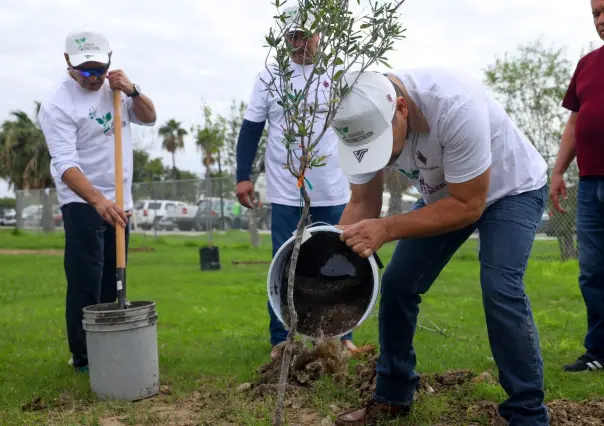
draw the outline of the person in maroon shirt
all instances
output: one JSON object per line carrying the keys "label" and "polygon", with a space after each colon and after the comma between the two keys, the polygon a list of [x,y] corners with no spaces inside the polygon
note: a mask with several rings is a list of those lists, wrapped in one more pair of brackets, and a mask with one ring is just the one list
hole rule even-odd
{"label": "person in maroon shirt", "polygon": [[[577,197],[577,212],[576,223],[580,268],[579,283],[586,306],[588,328],[584,343],[586,352],[573,363],[563,367],[567,371],[604,370],[604,73],[604,46],[585,56],[579,61],[563,101],[562,106],[571,111],[563,136],[556,163],[552,175],[550,189],[552,204],[556,210],[565,213],[559,202],[559,196],[566,198],[566,187],[563,176],[571,162],[576,157],[579,170],[579,181]],[[604,0],[592,0],[591,5],[594,23],[600,37],[604,40]]]}

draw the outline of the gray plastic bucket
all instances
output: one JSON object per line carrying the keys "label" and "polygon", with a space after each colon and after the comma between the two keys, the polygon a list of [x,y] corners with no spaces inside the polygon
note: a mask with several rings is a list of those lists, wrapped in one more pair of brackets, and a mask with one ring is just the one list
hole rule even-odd
{"label": "gray plastic bucket", "polygon": [[[328,333],[322,330],[319,336],[315,330],[307,331],[298,322],[298,334],[311,339],[326,338],[336,338],[344,336],[365,322],[372,312],[376,304],[379,292],[380,282],[379,273],[380,265],[374,256],[365,259],[366,280],[362,285],[362,295],[356,314],[345,324],[331,328]],[[278,250],[271,263],[268,274],[267,287],[269,301],[278,319],[286,329],[289,328],[285,320],[286,313],[282,309],[282,301],[287,298],[283,291],[283,285],[288,282],[282,278],[288,271],[287,266],[295,245],[295,233]],[[329,224],[317,226],[314,224],[307,227],[303,238],[301,250],[298,260],[298,269],[303,261],[302,247],[309,242],[316,236],[332,234],[330,238],[338,240],[342,231]],[[328,298],[331,290],[318,288],[321,284],[317,284],[317,289],[322,293],[313,295],[310,289],[305,296],[317,301]],[[307,316],[325,317],[325,305],[321,308],[317,302],[317,308],[307,310]],[[352,258],[358,256],[342,243],[344,252],[341,256]],[[349,295],[353,295],[357,291],[361,289],[354,287],[345,292]],[[342,291],[334,289],[333,294],[338,292],[342,294],[341,298],[347,298]],[[329,264],[321,265],[324,270],[331,269]],[[294,293],[294,305],[299,301]],[[299,320],[302,313],[298,312]],[[293,292],[296,293],[296,285]]]}
{"label": "gray plastic bucket", "polygon": [[129,308],[121,310],[116,303],[101,304],[89,306],[83,309],[83,327],[86,337],[91,389],[102,400],[122,400],[133,401],[143,399],[157,394],[160,388],[157,337],[157,315],[154,302],[140,301],[130,303]]}

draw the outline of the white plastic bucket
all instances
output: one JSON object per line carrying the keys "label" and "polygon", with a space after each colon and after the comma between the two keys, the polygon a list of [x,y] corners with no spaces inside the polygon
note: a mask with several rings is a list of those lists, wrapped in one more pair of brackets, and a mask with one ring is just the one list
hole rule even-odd
{"label": "white plastic bucket", "polygon": [[[277,317],[287,330],[287,327],[281,307],[282,275],[293,250],[295,242],[295,234],[280,247],[275,255],[271,263],[268,274],[267,285],[267,289],[270,303]],[[324,338],[339,338],[349,333],[362,324],[371,314],[376,304],[379,292],[380,281],[379,274],[379,269],[381,265],[374,255],[366,259],[358,258],[369,263],[371,270],[371,291],[367,298],[367,303],[362,316],[353,325],[329,334],[323,333],[321,336],[305,334],[302,330],[297,331],[300,335],[311,339]],[[303,238],[303,245],[312,239],[317,233],[333,233],[339,237],[342,231],[331,225],[325,225],[317,226],[311,225],[305,229],[311,234],[306,241]],[[357,256],[351,249],[348,249],[352,255]],[[298,268],[302,257],[298,257]],[[296,299],[294,299],[294,304],[297,304]],[[345,242],[341,244],[345,247]]]}
{"label": "white plastic bucket", "polygon": [[120,309],[115,302],[89,306],[83,309],[83,327],[86,337],[91,389],[101,400],[118,400],[135,401],[156,395],[160,388],[157,331],[157,315],[155,302],[145,301],[138,302],[134,301],[129,309]]}

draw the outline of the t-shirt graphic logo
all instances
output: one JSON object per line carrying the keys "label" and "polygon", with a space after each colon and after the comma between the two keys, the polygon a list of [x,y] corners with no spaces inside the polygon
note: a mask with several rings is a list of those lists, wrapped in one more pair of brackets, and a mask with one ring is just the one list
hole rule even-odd
{"label": "t-shirt graphic logo", "polygon": [[355,151],[353,153],[360,164],[364,157],[364,156],[368,150],[369,149],[363,149]]}
{"label": "t-shirt graphic logo", "polygon": [[96,108],[92,107],[89,110],[89,117],[94,120],[98,123],[103,127],[103,131],[106,135],[107,134],[111,131],[111,128],[112,116],[110,112],[107,112],[104,116],[100,117],[100,118],[96,116]]}
{"label": "t-shirt graphic logo", "polygon": [[417,158],[425,165],[427,165],[427,159],[418,149],[417,154]]}

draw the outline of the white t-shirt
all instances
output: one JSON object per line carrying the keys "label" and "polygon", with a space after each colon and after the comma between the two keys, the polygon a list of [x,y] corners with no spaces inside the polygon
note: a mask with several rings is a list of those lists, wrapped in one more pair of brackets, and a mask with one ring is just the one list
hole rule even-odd
{"label": "white t-shirt", "polygon": [[[94,93],[81,87],[68,73],[58,87],[41,106],[38,119],[51,155],[51,173],[54,180],[60,205],[75,202],[86,202],[72,191],[61,179],[64,172],[71,167],[78,167],[94,187],[110,200],[115,201],[115,162],[113,93],[106,78],[103,87]],[[131,189],[133,170],[133,152],[130,123],[151,126],[155,123],[146,124],[137,119],[134,113],[132,99],[122,92],[122,151],[123,169],[124,209],[129,211],[133,206]]]}
{"label": "white t-shirt", "polygon": [[[276,103],[280,101],[278,93],[274,90],[270,94],[265,85],[272,80],[271,72],[276,77],[276,71],[269,72],[265,69],[257,75],[249,104],[244,118],[249,121],[258,122],[268,120],[269,130],[265,156],[267,198],[272,203],[294,206],[300,206],[301,202],[300,191],[297,187],[297,179],[283,166],[287,161],[287,150],[283,142],[282,128],[286,126],[283,108]],[[327,156],[326,165],[307,170],[306,177],[312,186],[312,190],[306,185],[311,202],[311,206],[331,206],[345,204],[349,201],[350,193],[348,179],[339,166],[337,155],[337,137],[331,128],[328,128],[316,147],[318,151],[317,157]],[[296,90],[303,90],[313,65],[302,66],[290,61],[293,72],[290,82]],[[321,104],[329,100],[330,71],[320,77],[318,101]],[[314,138],[318,136],[324,124],[321,114],[316,114],[313,128]],[[316,81],[309,89],[310,102],[314,102],[316,91]],[[294,158],[293,163],[297,171],[299,165],[299,160]],[[298,149],[298,158],[302,152]],[[276,80],[277,87],[281,87]]]}
{"label": "white t-shirt", "polygon": [[[541,188],[547,181],[547,163],[509,117],[501,105],[492,98],[481,83],[465,75],[437,68],[405,69],[392,72],[403,84],[427,121],[431,133],[410,133],[403,150],[393,166],[407,176],[420,193],[427,204],[448,196],[446,182],[461,183],[475,178],[491,167],[491,180],[487,198],[487,206],[503,197]],[[362,184],[370,181],[376,173],[350,176],[350,183]]]}

